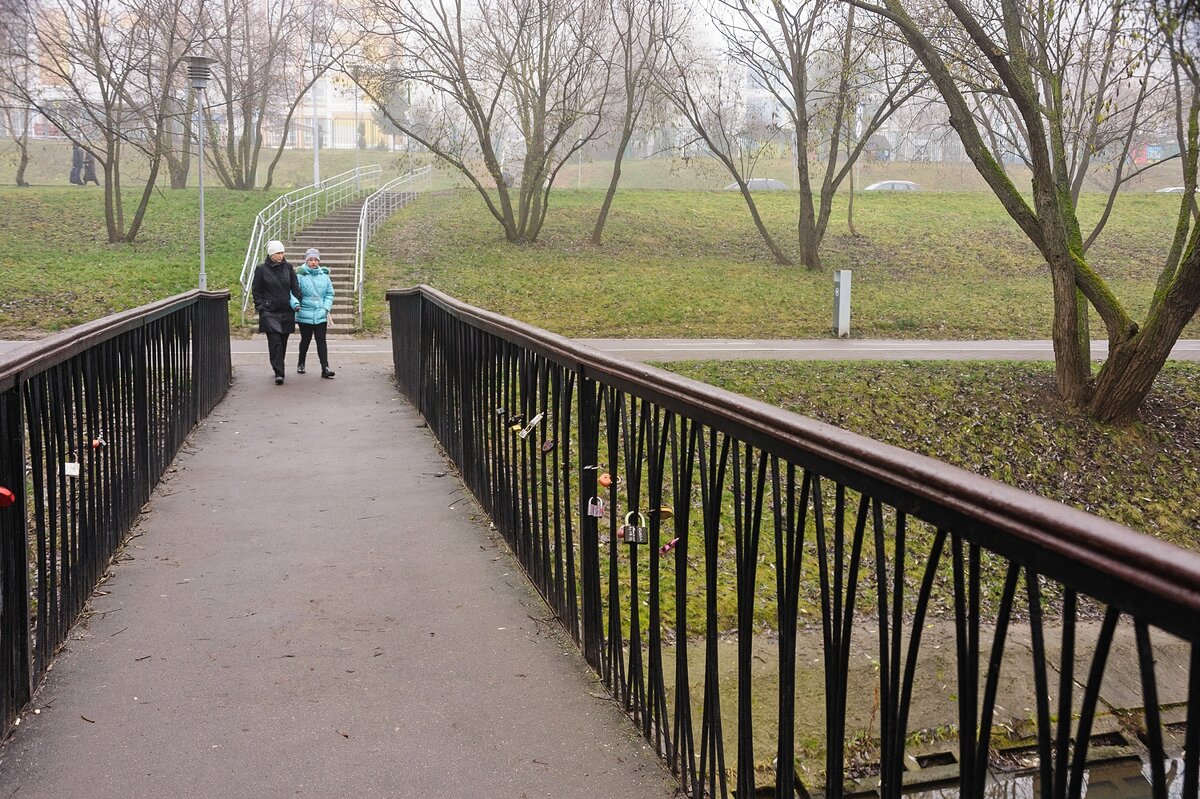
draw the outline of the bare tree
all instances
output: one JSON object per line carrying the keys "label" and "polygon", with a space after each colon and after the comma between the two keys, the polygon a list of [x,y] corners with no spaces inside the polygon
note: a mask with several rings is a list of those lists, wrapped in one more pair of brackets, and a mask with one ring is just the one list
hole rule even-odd
{"label": "bare tree", "polygon": [[621,79],[620,101],[622,109],[621,122],[610,181],[590,239],[592,245],[599,246],[602,242],[603,230],[620,181],[622,162],[650,93],[654,88],[653,76],[660,70],[665,38],[673,35],[670,8],[666,2],[645,2],[641,0],[612,0],[609,11],[616,37],[615,62],[611,67]]}
{"label": "bare tree", "polygon": [[[938,89],[969,158],[1017,224],[1046,260],[1051,273],[1054,302],[1053,335],[1058,389],[1065,401],[1106,422],[1131,422],[1182,330],[1200,306],[1200,234],[1195,201],[1200,105],[1200,76],[1196,59],[1200,13],[1190,0],[1095,0],[1085,14],[1059,13],[1066,6],[1049,1],[983,0],[968,5],[964,0],[942,0],[938,4],[950,17],[933,27],[926,3],[917,15],[912,0],[848,1],[895,23]],[[1134,321],[1109,284],[1090,266],[1077,210],[1078,185],[1099,135],[1099,123],[1116,107],[1125,108],[1128,139],[1141,114],[1152,75],[1143,62],[1162,52],[1158,67],[1167,73],[1176,99],[1174,118],[1184,171],[1185,190],[1173,239],[1153,300],[1142,325]],[[1003,137],[1027,160],[1033,177],[1032,202],[1006,176],[997,147]],[[1110,355],[1094,377],[1092,372],[1086,319],[1089,304],[1105,324]],[[1070,95],[1065,87],[1088,50],[1099,52],[1097,80]],[[980,116],[996,119],[1001,110],[1010,110],[1011,125],[981,125]],[[1131,103],[1121,102],[1116,89],[1131,82],[1139,87]],[[1124,72],[1126,81],[1113,81],[1104,76],[1105,66]],[[1086,120],[1072,149],[1071,119]],[[1131,43],[1123,49],[1107,46],[1114,38]],[[1071,111],[1081,101],[1085,110]]]}
{"label": "bare tree", "polygon": [[[394,44],[401,54],[398,63],[362,73],[359,82],[392,125],[462,173],[472,183],[511,243],[534,242],[543,226],[554,176],[576,151],[596,135],[608,90],[607,71],[602,68],[607,30],[604,3],[595,0],[371,0],[372,29]],[[421,111],[402,119],[392,114],[390,100],[400,90],[411,91]],[[519,176],[511,173],[508,163],[520,161]],[[481,160],[483,176],[473,167]]]}
{"label": "bare tree", "polygon": [[696,46],[694,41],[682,31],[666,41],[665,62],[656,79],[658,88],[690,126],[708,153],[720,163],[734,180],[742,195],[759,235],[777,263],[790,266],[793,262],[767,229],[748,184],[758,160],[779,140],[781,129],[776,119],[764,118],[756,106],[747,107],[744,76],[730,73],[724,61]]}
{"label": "bare tree", "polygon": [[[797,152],[796,165],[800,207],[796,226],[802,264],[811,269],[821,268],[819,249],[827,229],[835,193],[853,169],[867,142],[890,115],[924,85],[909,54],[899,59],[873,18],[864,25],[855,19],[854,9],[830,0],[719,0],[713,17],[731,61],[743,67],[756,86],[769,93],[789,119]],[[860,123],[857,138],[849,126],[868,102],[871,112]],[[822,175],[813,176],[808,154],[815,153],[823,164]],[[814,185],[818,190],[814,206]]]}
{"label": "bare tree", "polygon": [[[33,34],[28,57],[41,78],[17,86],[18,95],[93,157],[103,170],[106,225],[110,242],[131,242],[135,239],[156,180],[164,148],[167,123],[164,98],[170,94],[183,50],[187,50],[194,11],[187,0],[47,0],[22,7],[23,23]],[[135,211],[127,224],[122,191],[122,158],[127,148],[145,158],[150,166]]]}
{"label": "bare tree", "polygon": [[295,112],[312,86],[356,45],[358,38],[339,26],[338,4],[313,0],[268,0],[260,5],[223,0],[207,4],[210,51],[217,59],[217,78],[208,90],[215,101],[204,109],[207,124],[214,132],[214,148],[208,153],[218,177],[228,189],[246,190],[256,188],[264,138],[263,126],[270,116],[283,115],[282,135],[267,170],[266,187],[272,184],[274,171],[284,148]]}
{"label": "bare tree", "polygon": [[25,172],[30,161],[29,146],[29,130],[32,116],[30,106],[22,100],[19,87],[28,84],[30,75],[30,60],[28,50],[29,32],[24,23],[27,18],[23,11],[25,0],[0,0],[0,106],[4,127],[17,148],[19,160],[14,183],[21,188],[30,185],[25,179]]}

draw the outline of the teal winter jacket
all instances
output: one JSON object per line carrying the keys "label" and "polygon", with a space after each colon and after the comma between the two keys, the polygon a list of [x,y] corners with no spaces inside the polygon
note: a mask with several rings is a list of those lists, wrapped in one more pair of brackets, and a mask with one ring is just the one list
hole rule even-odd
{"label": "teal winter jacket", "polygon": [[296,271],[301,291],[301,303],[296,312],[296,322],[313,325],[326,322],[328,312],[333,308],[334,290],[330,277],[328,268],[319,266],[314,269],[302,264]]}

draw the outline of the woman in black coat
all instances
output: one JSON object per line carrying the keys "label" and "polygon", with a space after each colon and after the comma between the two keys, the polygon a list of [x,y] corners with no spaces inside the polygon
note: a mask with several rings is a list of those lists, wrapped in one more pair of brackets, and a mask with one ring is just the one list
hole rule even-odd
{"label": "woman in black coat", "polygon": [[256,268],[252,283],[252,295],[259,322],[259,331],[267,335],[270,362],[274,373],[276,386],[283,383],[287,339],[295,329],[295,310],[300,304],[301,291],[295,269],[285,260],[282,242],[272,240],[267,245],[267,259]]}

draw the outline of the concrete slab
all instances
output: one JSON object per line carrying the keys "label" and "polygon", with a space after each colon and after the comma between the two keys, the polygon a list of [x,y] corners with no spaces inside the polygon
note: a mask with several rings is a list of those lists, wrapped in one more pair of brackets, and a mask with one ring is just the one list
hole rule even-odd
{"label": "concrete slab", "polygon": [[27,717],[0,754],[0,783],[5,797],[359,797],[668,797],[678,786],[598,685],[466,494],[416,413],[391,386],[385,359],[341,356],[336,380],[293,375],[276,388],[266,363],[237,363],[232,393],[192,436],[156,493],[83,624],[77,626]]}

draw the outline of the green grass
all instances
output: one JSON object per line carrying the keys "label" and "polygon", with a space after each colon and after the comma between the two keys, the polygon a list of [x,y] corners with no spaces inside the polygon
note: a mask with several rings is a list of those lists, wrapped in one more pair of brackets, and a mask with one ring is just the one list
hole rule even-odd
{"label": "green grass", "polygon": [[[566,335],[586,337],[827,337],[832,315],[831,270],[850,269],[854,271],[852,334],[857,337],[940,338],[1048,338],[1052,314],[1050,278],[1042,260],[991,195],[969,193],[901,195],[865,193],[856,198],[857,239],[848,235],[843,207],[836,211],[823,252],[826,268],[817,272],[775,265],[756,234],[739,194],[722,192],[627,191],[618,194],[602,248],[586,244],[603,194],[593,191],[555,193],[544,231],[535,245],[509,245],[475,193],[463,191],[425,197],[391,222],[374,238],[368,276],[372,304],[388,288],[427,282],[463,300]],[[1123,194],[1110,227],[1089,253],[1097,271],[1110,280],[1136,319],[1146,311],[1180,200],[1169,195]],[[761,208],[771,230],[794,252],[795,197],[781,193],[761,195]],[[1085,220],[1099,216],[1102,198],[1090,195],[1084,201]],[[369,329],[384,330],[385,317],[377,306],[366,316]],[[1200,337],[1200,324],[1193,322],[1183,335]]]}
{"label": "green grass", "polygon": [[[6,209],[0,220],[0,335],[29,334],[57,330],[151,302],[198,286],[198,194],[194,191],[165,191],[152,198],[138,241],[132,245],[108,244],[104,222],[102,193],[97,187],[35,188],[31,189],[0,188],[0,204]],[[277,194],[206,189],[206,268],[209,288],[233,288],[235,301],[230,308],[240,310],[240,292],[237,283],[255,214]],[[138,200],[132,192],[125,197],[128,209]]]}
{"label": "green grass", "polygon": [[[619,194],[602,248],[585,244],[602,196],[598,191],[556,192],[543,236],[535,245],[509,245],[472,190],[431,194],[398,215],[373,239],[366,316],[368,332],[386,332],[385,289],[427,282],[467,301],[564,334],[578,336],[827,337],[831,314],[831,270],[854,269],[852,332],[857,337],[944,338],[1048,338],[1051,313],[1049,277],[1035,252],[990,196],[980,194],[860,195],[856,201],[861,238],[848,236],[843,215],[835,217],[825,249],[826,268],[818,272],[772,264],[751,225],[739,195],[721,192],[626,191]],[[0,189],[0,292],[5,333],[59,329],[192,287],[197,269],[196,192],[163,190],[154,196],[138,243],[131,246],[106,243],[101,192],[94,187]],[[1113,284],[1136,318],[1145,310],[1167,242],[1177,200],[1170,195],[1124,194],[1113,224],[1092,251],[1093,263]],[[206,192],[209,286],[234,288],[254,214],[277,194],[210,189]],[[795,202],[792,196],[772,193],[761,198],[767,221],[782,240],[790,236]],[[1099,214],[1099,197],[1085,201],[1089,215]],[[1200,337],[1200,324],[1193,322],[1183,336]]]}
{"label": "green grass", "polygon": [[1036,493],[1187,547],[1200,550],[1200,508],[1195,499],[1200,493],[1200,365],[1167,364],[1144,407],[1141,422],[1128,430],[1099,424],[1071,411],[1057,399],[1050,364],[898,362],[878,363],[799,362],[669,363],[675,371],[890,444],[942,460],[990,478]]}

